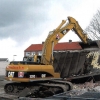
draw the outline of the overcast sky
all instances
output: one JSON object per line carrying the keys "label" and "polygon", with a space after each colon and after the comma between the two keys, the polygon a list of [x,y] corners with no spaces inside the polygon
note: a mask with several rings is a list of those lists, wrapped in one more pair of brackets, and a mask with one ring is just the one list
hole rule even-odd
{"label": "overcast sky", "polygon": [[[75,18],[79,23],[82,28],[85,29],[88,25],[93,16],[99,8],[100,4],[100,0],[0,0],[0,58],[7,58],[11,61],[12,59],[13,61],[13,55],[17,55],[14,59],[17,60],[22,60],[24,55],[24,50],[32,44],[35,44],[42,43],[43,40],[44,42],[49,32],[56,28],[61,22],[62,20],[66,20],[68,16],[71,16]],[[70,39],[72,39],[74,41],[78,41],[80,40],[74,33],[70,32],[59,42],[66,42]]]}

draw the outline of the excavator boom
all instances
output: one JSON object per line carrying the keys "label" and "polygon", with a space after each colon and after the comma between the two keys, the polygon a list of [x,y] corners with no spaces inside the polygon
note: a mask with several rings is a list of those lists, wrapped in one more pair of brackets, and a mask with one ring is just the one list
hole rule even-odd
{"label": "excavator boom", "polygon": [[91,41],[84,32],[78,23],[74,18],[70,17],[68,17],[68,21],[69,21],[67,24],[65,20],[62,20],[61,24],[57,27],[54,31],[50,32],[47,38],[44,43],[42,51],[42,55],[41,62],[42,63],[46,65],[53,64],[53,53],[52,55],[53,51],[53,47],[57,44],[59,40],[63,38],[69,31],[73,29],[78,36],[84,44],[86,44],[90,42]]}

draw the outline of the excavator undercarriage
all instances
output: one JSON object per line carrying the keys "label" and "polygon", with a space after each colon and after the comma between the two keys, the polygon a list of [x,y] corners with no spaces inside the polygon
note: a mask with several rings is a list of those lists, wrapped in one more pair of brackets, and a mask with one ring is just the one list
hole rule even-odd
{"label": "excavator undercarriage", "polygon": [[50,96],[61,93],[68,91],[72,89],[72,85],[71,83],[66,81],[67,80],[57,79],[50,79],[52,80],[48,79],[50,80],[43,80],[39,81],[41,80],[37,81],[29,82],[15,83],[17,82],[13,83],[9,83],[5,85],[4,89],[7,94],[12,94],[10,95],[14,94],[12,95],[18,95],[20,97],[26,96],[27,97],[33,97],[37,98],[38,97],[42,98]]}

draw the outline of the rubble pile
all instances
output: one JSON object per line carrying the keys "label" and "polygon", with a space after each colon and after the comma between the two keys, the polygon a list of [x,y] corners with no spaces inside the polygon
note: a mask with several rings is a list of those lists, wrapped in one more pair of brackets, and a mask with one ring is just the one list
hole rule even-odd
{"label": "rubble pile", "polygon": [[73,90],[72,90],[68,92],[66,92],[66,95],[68,95],[72,97],[75,96],[79,96],[87,92],[100,92],[100,82],[93,83],[93,80],[89,82],[85,82],[84,84],[73,84]]}

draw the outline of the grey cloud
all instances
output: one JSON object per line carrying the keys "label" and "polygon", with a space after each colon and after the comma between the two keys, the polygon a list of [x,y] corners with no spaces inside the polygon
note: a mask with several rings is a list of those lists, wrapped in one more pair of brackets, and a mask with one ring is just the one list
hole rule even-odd
{"label": "grey cloud", "polygon": [[[28,38],[41,34],[41,33],[43,30],[45,26],[42,25],[45,23],[48,19],[49,21],[50,16],[48,15],[49,13],[49,11],[52,6],[53,3],[55,7],[58,3],[62,3],[60,4],[66,9],[67,4],[69,5],[68,8],[69,9],[70,9],[70,5],[69,1],[71,0],[63,0],[59,2],[59,0],[0,0],[0,39],[1,39],[5,38],[10,37],[17,41],[18,42],[23,42],[27,40]],[[76,0],[78,1],[80,1],[80,0]],[[75,0],[73,0],[75,1],[77,1]]]}
{"label": "grey cloud", "polygon": [[[33,35],[32,30],[36,30],[39,25],[37,24],[41,24],[45,22],[45,19],[46,21],[48,17],[47,12],[49,5],[46,3],[49,3],[45,0],[44,1],[40,0],[1,0],[0,3],[0,39],[1,39],[5,38],[10,37],[16,40],[17,41],[24,41],[25,38],[25,41],[27,37],[31,38],[30,37],[35,35],[36,33],[34,34]],[[40,31],[41,31],[41,29],[37,29]],[[31,30],[31,33],[28,32],[30,32]],[[24,37],[23,39],[21,38]]]}

